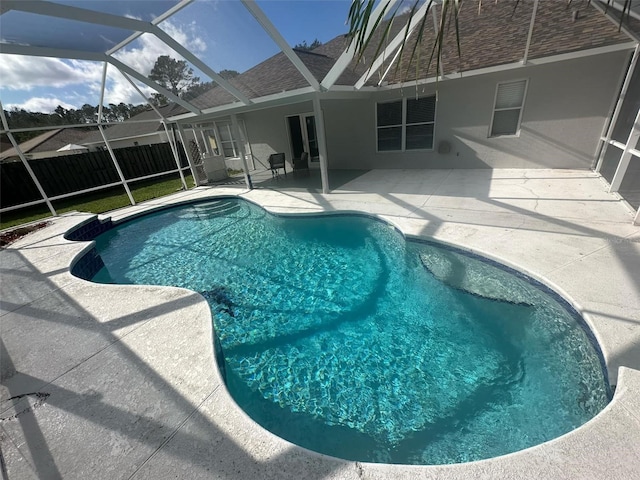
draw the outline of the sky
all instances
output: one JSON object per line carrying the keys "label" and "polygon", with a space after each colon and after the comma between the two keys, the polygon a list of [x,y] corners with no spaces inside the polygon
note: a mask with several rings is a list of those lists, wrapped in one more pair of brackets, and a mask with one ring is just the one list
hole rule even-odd
{"label": "sky", "polygon": [[[238,0],[197,0],[158,25],[208,65],[216,72],[225,69],[243,72],[280,51],[274,42]],[[100,100],[100,89],[104,65],[99,62],[0,54],[0,100],[4,109],[19,108],[36,112],[52,112],[59,104],[65,108],[79,108],[84,104],[97,105]],[[80,50],[92,52],[104,52],[133,33],[126,30],[14,11],[10,11],[0,16],[0,37],[2,42]],[[326,42],[348,30],[346,22],[351,0],[257,0],[259,6],[291,46],[305,41],[309,44],[315,39]],[[178,2],[174,0],[78,0],[72,1],[56,0],[57,3],[121,15],[149,22]],[[113,55],[123,62],[147,76],[159,55],[169,55],[175,58],[182,58],[154,35],[145,34]],[[109,65],[104,103],[143,103],[144,99],[116,69]],[[149,96],[152,90],[142,84],[137,83],[145,95]],[[211,79],[194,69],[203,82]]]}

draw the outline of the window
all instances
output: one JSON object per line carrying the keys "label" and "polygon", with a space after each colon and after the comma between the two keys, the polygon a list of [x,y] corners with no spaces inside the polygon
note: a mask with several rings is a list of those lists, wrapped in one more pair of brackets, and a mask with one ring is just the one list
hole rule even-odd
{"label": "window", "polygon": [[527,80],[519,80],[519,81],[500,83],[497,86],[496,94],[490,133],[490,137],[510,135],[517,135],[519,131],[522,112],[527,85]]}
{"label": "window", "polygon": [[414,99],[405,99],[397,101],[377,104],[377,151],[401,151],[433,148],[435,112],[436,96]]}
{"label": "window", "polygon": [[239,158],[240,152],[237,141],[233,134],[233,128],[231,122],[227,121],[214,121],[216,122],[204,123],[193,126],[193,134],[199,150],[203,156],[217,155],[221,155],[227,158]]}
{"label": "window", "polygon": [[378,151],[387,151],[402,150],[402,133],[403,127],[402,123],[403,113],[403,101],[397,101],[397,102],[377,104],[377,121],[378,143]]}
{"label": "window", "polygon": [[234,158],[239,157],[239,153],[236,142],[233,136],[231,123],[215,122],[218,129],[220,141],[220,145],[223,151],[224,157],[229,158]]}

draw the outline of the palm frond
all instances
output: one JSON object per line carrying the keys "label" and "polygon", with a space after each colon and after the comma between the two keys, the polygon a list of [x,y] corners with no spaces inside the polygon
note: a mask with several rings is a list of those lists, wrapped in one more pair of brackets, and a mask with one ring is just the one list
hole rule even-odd
{"label": "palm frond", "polygon": [[[373,19],[374,22],[372,28],[368,29],[376,0],[353,0],[349,12],[348,21],[350,29],[347,35],[350,45],[354,45],[358,62],[362,61],[365,53],[378,33],[377,29],[383,28],[373,58],[376,58],[383,49],[386,43],[394,21],[399,12],[400,6],[396,7],[390,14],[389,10],[390,0],[387,1],[377,18]],[[416,70],[416,76],[420,66],[419,59],[421,51],[419,47],[424,41],[428,15],[436,0],[413,0],[408,14],[404,35],[396,61],[394,76],[398,73],[402,59],[406,57],[406,52],[410,51],[407,70],[403,73],[403,77],[408,76],[409,67],[415,64]],[[459,58],[461,54],[458,17],[460,5],[460,0],[441,0],[441,17],[438,23],[433,49],[426,66],[427,72],[435,59],[437,72],[439,72],[442,60],[443,47],[447,23],[452,19],[455,25],[456,41]],[[417,27],[417,32],[412,45],[408,45],[412,30],[410,26],[419,6],[428,1],[427,11]]]}
{"label": "palm frond", "polygon": [[[387,43],[394,21],[400,10],[399,5],[390,13],[391,0],[382,0],[383,7],[373,20],[373,25],[369,29],[376,0],[352,0],[347,23],[351,26],[347,35],[349,45],[355,47],[357,62],[363,62],[365,51],[372,51],[370,47],[375,38],[379,36],[373,59],[377,58]],[[415,64],[417,80],[420,67],[419,61],[422,48],[419,48],[426,38],[427,20],[429,13],[434,14],[436,0],[406,0],[412,2],[408,15],[403,39],[396,55],[394,77],[400,73],[400,81],[404,82],[409,77],[410,67]],[[424,71],[428,72],[434,61],[436,69],[436,82],[440,75],[443,58],[445,39],[449,24],[453,23],[458,59],[462,61],[459,15],[462,0],[439,0],[440,15],[434,35],[434,42]],[[624,0],[619,17],[619,31],[623,27],[625,18],[630,18],[632,0]],[[409,27],[420,6],[424,4],[428,1],[427,12],[415,30]],[[614,0],[606,0],[605,11],[613,7]],[[516,13],[521,0],[515,0],[512,15]],[[402,72],[400,67],[406,59],[407,68]],[[478,0],[478,15],[482,8],[482,0]],[[566,0],[568,9],[574,0]],[[593,0],[586,0],[588,5]]]}
{"label": "palm frond", "polygon": [[[404,36],[400,47],[400,51],[397,59],[396,66],[394,72],[394,77],[396,76],[398,71],[400,68],[401,62],[411,31],[410,27],[417,8],[419,2],[416,0],[411,8],[405,30],[404,31]],[[420,43],[417,39],[414,44],[414,48],[411,55],[413,57],[415,53],[417,45]],[[423,19],[422,24],[420,26],[420,34],[424,27],[424,20],[427,16],[426,13]],[[432,2],[430,2],[428,8],[430,8]]]}

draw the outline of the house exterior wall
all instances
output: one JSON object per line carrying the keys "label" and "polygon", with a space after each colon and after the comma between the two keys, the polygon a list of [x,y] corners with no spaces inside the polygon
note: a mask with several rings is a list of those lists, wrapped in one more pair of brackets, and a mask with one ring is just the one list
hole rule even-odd
{"label": "house exterior wall", "polygon": [[[322,104],[326,126],[329,167],[336,169],[402,168],[568,168],[587,169],[591,167],[598,141],[617,94],[622,73],[627,64],[630,52],[624,51],[458,79],[418,87],[420,96],[438,93],[435,122],[434,151],[376,152],[376,102],[415,96],[415,87],[377,92],[369,98],[349,100],[324,100]],[[490,138],[489,132],[497,82],[529,79],[519,136]],[[448,154],[440,154],[436,151],[441,140],[449,142],[452,148]]]}
{"label": "house exterior wall", "polygon": [[[121,139],[109,139],[109,144],[112,149],[131,147],[138,145],[148,145],[160,143],[164,143],[168,141],[166,133],[164,131],[160,131],[153,134]],[[102,143],[87,145],[90,150],[94,150],[105,145]]]}
{"label": "house exterior wall", "polygon": [[312,102],[308,101],[300,103],[251,112],[239,116],[245,123],[247,134],[256,168],[267,167],[269,155],[273,153],[284,152],[286,161],[292,170],[292,154],[286,117],[292,115],[313,112]]}

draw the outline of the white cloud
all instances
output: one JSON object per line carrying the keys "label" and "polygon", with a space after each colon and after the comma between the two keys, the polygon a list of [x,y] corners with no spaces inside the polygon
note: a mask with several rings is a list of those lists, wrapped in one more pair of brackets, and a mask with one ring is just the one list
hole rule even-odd
{"label": "white cloud", "polygon": [[31,90],[35,87],[47,86],[60,88],[88,81],[95,81],[95,76],[90,62],[82,62],[76,61],[66,62],[60,59],[3,54],[0,64],[0,77],[4,88],[11,90]]}
{"label": "white cloud", "polygon": [[73,109],[78,108],[74,105],[72,105],[58,98],[52,97],[33,97],[21,104],[9,104],[5,106],[8,109],[16,108],[34,112],[39,112],[52,113],[59,105],[67,109]]}
{"label": "white cloud", "polygon": [[[96,105],[99,101],[103,64],[96,62],[0,54],[0,77],[2,81],[2,90],[6,89],[7,94],[13,91],[27,92],[37,88],[69,89],[67,93],[58,91],[52,96],[38,96],[20,103],[14,101],[13,105],[33,111],[50,111],[50,107],[55,97],[61,97],[53,108],[60,104],[68,108],[78,108],[85,103]],[[169,55],[182,60],[182,57],[153,35],[144,34],[129,46],[114,54],[116,58],[145,76],[149,74],[158,56]],[[123,76],[111,66],[108,68],[107,85],[105,92],[105,103],[131,103],[138,104],[144,101],[139,94]],[[168,21],[161,23],[162,28],[180,44],[197,55],[205,51],[208,46],[198,32],[195,23],[179,26]],[[146,86],[139,86],[147,97],[154,91]],[[85,95],[80,95],[80,91],[85,91]]]}
{"label": "white cloud", "polygon": [[398,16],[407,14],[411,11],[412,7],[408,5],[404,5],[406,6],[402,6],[397,12],[396,15]]}
{"label": "white cloud", "polygon": [[[122,50],[114,54],[116,58],[144,75],[148,75],[154,65],[157,58],[162,55],[169,55],[174,58],[183,59],[183,57],[168,46],[154,35],[148,34],[144,34],[135,41],[131,47]],[[196,55],[205,51],[207,46],[205,42],[197,33],[195,24],[179,27],[167,21],[161,24],[163,30],[171,36],[178,43]]]}
{"label": "white cloud", "polygon": [[[184,58],[168,46],[154,35],[144,34],[131,45],[133,45],[114,54],[114,57],[147,77],[159,56],[166,55],[179,59]],[[109,67],[109,80],[105,95],[105,103],[132,103],[136,104],[144,101],[127,80],[114,69]],[[197,27],[194,23],[179,27],[167,21],[161,24],[162,28],[166,32],[180,44],[196,55],[205,51],[207,46],[205,42],[197,33]],[[149,87],[138,85],[147,98],[155,91]]]}
{"label": "white cloud", "polygon": [[129,104],[129,103],[136,104],[144,103],[146,98],[150,97],[153,90],[149,87],[138,82],[135,83],[145,96],[143,98],[129,81],[122,76],[114,67],[109,65],[107,77],[107,85],[105,89],[104,101],[107,104],[111,103],[116,104],[122,103]]}

